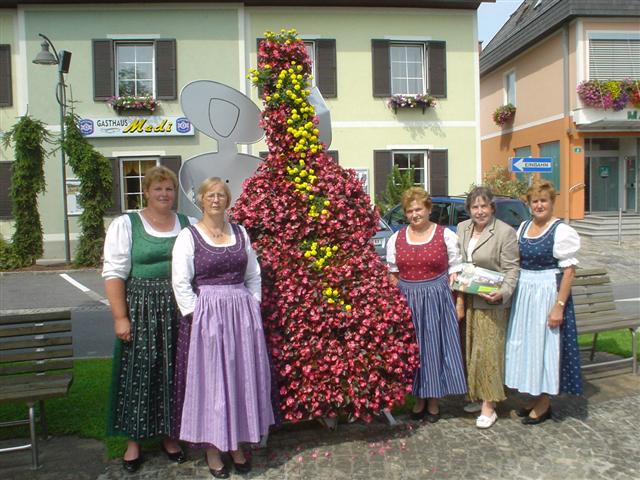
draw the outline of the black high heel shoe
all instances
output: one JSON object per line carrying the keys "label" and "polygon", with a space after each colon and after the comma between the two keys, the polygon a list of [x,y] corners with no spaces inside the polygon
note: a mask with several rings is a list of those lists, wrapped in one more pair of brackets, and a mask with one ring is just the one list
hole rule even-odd
{"label": "black high heel shoe", "polygon": [[143,462],[143,458],[141,452],[136,459],[130,460],[125,460],[123,457],[123,469],[128,473],[134,473],[138,471]]}
{"label": "black high heel shoe", "polygon": [[234,468],[238,474],[245,474],[250,472],[252,467],[249,459],[246,459],[244,463],[237,463],[233,461]]}
{"label": "black high heel shoe", "polygon": [[218,469],[214,469],[209,465],[206,450],[205,453],[204,458],[207,465],[211,474],[214,478],[222,479],[226,479],[230,477],[230,473],[228,467],[224,464],[224,462],[222,467]]}
{"label": "black high heel shoe", "polygon": [[549,407],[545,413],[535,418],[528,416],[524,417],[521,422],[525,425],[536,425],[544,422],[549,419],[551,419],[551,407]]}
{"label": "black high heel shoe", "polygon": [[533,408],[521,408],[516,411],[516,415],[521,418],[528,417]]}
{"label": "black high heel shoe", "polygon": [[162,441],[161,445],[161,449],[166,455],[169,460],[175,462],[179,464],[185,463],[187,459],[185,454],[183,450],[181,448],[179,451],[175,452],[172,453],[167,450],[163,442]]}

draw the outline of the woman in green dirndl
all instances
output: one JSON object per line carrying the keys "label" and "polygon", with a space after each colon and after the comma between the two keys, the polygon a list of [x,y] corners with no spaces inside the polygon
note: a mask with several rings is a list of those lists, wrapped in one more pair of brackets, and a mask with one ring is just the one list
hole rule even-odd
{"label": "woman in green dirndl", "polygon": [[177,179],[174,173],[165,167],[157,166],[148,169],[142,181],[142,188],[147,206],[139,211],[118,217],[111,223],[105,239],[103,276],[105,280],[105,291],[111,307],[116,337],[108,425],[109,435],[126,435],[129,439],[122,465],[127,472],[137,472],[142,462],[139,440],[163,436],[162,448],[170,460],[181,463],[187,459],[176,440],[169,438],[173,378],[174,348],[177,335],[177,321],[178,311],[171,287],[171,253],[177,234],[190,223],[190,218],[172,211],[177,188]]}

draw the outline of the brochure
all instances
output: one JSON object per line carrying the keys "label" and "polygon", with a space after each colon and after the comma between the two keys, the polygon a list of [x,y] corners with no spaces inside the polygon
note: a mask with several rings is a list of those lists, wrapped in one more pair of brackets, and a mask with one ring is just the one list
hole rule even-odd
{"label": "brochure", "polygon": [[470,294],[477,294],[479,293],[488,294],[499,289],[504,279],[504,275],[498,272],[478,267],[470,263],[464,263],[462,272],[458,273],[457,279],[453,284],[452,289]]}

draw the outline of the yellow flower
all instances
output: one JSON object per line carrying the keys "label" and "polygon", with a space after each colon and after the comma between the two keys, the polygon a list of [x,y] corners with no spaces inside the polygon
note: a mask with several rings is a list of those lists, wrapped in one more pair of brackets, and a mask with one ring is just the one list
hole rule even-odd
{"label": "yellow flower", "polygon": [[329,304],[333,304],[335,303],[333,299],[332,298],[328,298],[330,299],[327,299],[327,301]]}
{"label": "yellow flower", "polygon": [[325,200],[323,203],[326,207],[330,206],[331,202],[329,200]]}
{"label": "yellow flower", "polygon": [[305,257],[308,258],[312,255],[311,254],[309,251],[306,251],[304,254]]}
{"label": "yellow flower", "polygon": [[268,103],[270,101],[272,97],[271,96],[266,96],[265,99]]}
{"label": "yellow flower", "polygon": [[298,160],[300,161],[298,162],[300,166],[304,166],[305,164],[304,160],[300,159],[302,160]]}
{"label": "yellow flower", "polygon": [[336,245],[335,245],[333,246],[332,247],[332,251],[335,252],[340,248]]}
{"label": "yellow flower", "polygon": [[312,194],[309,195],[309,200],[314,200],[315,196]]}
{"label": "yellow flower", "polygon": [[315,173],[314,169],[309,169],[309,173],[312,175],[316,174]]}
{"label": "yellow flower", "polygon": [[323,215],[327,215],[329,213],[328,210],[324,209],[321,211],[322,216]]}
{"label": "yellow flower", "polygon": [[273,99],[279,99],[280,97],[279,93],[275,92],[277,93],[274,93],[273,97],[275,98]]}
{"label": "yellow flower", "polygon": [[[298,72],[302,71],[303,68],[302,65],[298,65],[296,68],[296,69]],[[293,64],[295,64],[295,61],[290,62]]]}
{"label": "yellow flower", "polygon": [[305,177],[307,176],[307,172],[306,170],[302,170],[300,173],[300,177],[304,178]]}
{"label": "yellow flower", "polygon": [[337,289],[333,289],[332,294],[333,296],[337,296],[339,295],[339,291]]}
{"label": "yellow flower", "polygon": [[348,305],[344,305],[346,306],[344,307],[346,311],[351,311],[352,307],[351,305],[347,304]]}
{"label": "yellow flower", "polygon": [[301,181],[300,177],[295,177],[294,180],[295,183],[300,183]]}
{"label": "yellow flower", "polygon": [[265,69],[269,69],[272,67],[268,64],[265,64],[264,67]]}

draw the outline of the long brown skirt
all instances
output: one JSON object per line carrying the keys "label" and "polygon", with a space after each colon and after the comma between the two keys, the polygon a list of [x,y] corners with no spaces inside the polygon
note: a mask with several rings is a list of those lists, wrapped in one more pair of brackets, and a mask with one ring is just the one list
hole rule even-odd
{"label": "long brown skirt", "polygon": [[506,400],[503,383],[504,375],[504,362],[506,330],[509,316],[509,309],[475,309],[471,306],[473,302],[469,297],[465,300],[468,306],[466,310],[466,361],[468,381],[468,393],[471,400],[476,401],[480,400],[494,402]]}

